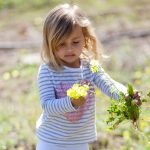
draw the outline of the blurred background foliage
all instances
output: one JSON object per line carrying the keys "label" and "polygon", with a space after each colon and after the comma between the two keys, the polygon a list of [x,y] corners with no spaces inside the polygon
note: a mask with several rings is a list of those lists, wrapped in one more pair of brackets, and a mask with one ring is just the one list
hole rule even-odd
{"label": "blurred background foliage", "polygon": [[[144,96],[150,89],[150,4],[149,0],[83,0],[31,0],[0,0],[0,82],[0,150],[34,150],[37,139],[35,135],[35,123],[42,111],[40,106],[36,78],[39,66],[41,62],[40,56],[42,37],[42,27],[44,19],[49,10],[58,4],[65,3],[73,3],[78,5],[85,11],[92,22],[99,41],[101,41],[103,48],[103,53],[108,57],[102,60],[102,65],[111,77],[125,85],[129,82],[133,84],[135,88],[142,91]],[[125,122],[119,126],[115,131],[108,131],[105,121],[107,113],[107,107],[110,103],[109,98],[103,94],[97,88],[96,92],[97,114],[96,113],[97,122],[98,140],[90,145],[91,150],[136,150],[150,150],[150,102],[148,101],[142,108],[142,114],[139,123],[139,127],[140,131],[135,130],[129,122]]]}

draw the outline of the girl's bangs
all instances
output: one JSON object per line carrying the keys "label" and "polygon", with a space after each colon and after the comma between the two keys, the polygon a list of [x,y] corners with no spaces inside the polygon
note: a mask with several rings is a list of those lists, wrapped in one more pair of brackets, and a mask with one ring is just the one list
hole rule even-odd
{"label": "girl's bangs", "polygon": [[72,21],[67,21],[65,23],[65,21],[61,23],[63,24],[59,25],[59,23],[56,29],[56,33],[54,37],[55,43],[56,46],[63,42],[68,36],[69,38],[69,36],[72,32],[74,27],[75,27],[76,24]]}

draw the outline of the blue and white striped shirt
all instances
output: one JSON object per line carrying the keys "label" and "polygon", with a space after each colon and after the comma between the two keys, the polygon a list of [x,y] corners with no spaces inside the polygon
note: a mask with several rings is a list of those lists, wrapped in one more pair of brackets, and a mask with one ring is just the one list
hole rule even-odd
{"label": "blue and white striped shirt", "polygon": [[72,68],[65,66],[63,70],[59,71],[54,70],[46,64],[42,64],[39,69],[38,78],[38,85],[41,105],[43,110],[43,112],[37,122],[37,135],[39,139],[49,143],[58,144],[67,144],[71,145],[75,144],[88,143],[96,140],[96,133],[95,110],[95,100],[94,93],[88,93],[86,104],[77,108],[77,109],[73,107],[70,99],[67,95],[66,92],[73,84],[79,82],[77,81],[83,80],[90,81],[94,92],[94,85],[96,85],[102,92],[111,97],[118,100],[119,92],[121,91],[126,92],[126,87],[117,82],[110,78],[108,74],[107,75],[101,67],[100,71],[97,73],[93,73],[91,72],[89,63],[85,61],[81,61],[81,65],[80,68]]}

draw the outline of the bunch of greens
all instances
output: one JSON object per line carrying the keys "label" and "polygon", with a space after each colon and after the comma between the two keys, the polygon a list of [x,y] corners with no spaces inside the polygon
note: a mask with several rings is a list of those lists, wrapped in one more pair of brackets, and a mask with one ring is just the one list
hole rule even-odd
{"label": "bunch of greens", "polygon": [[[142,94],[141,93],[137,91],[135,93],[131,84],[128,84],[127,93],[127,95],[121,92],[120,93],[120,98],[117,100],[115,100],[111,99],[111,105],[108,107],[107,112],[108,110],[108,115],[106,121],[106,122],[108,125],[109,129],[113,129],[117,127],[117,125],[125,120],[130,120],[137,129],[138,127],[138,126],[137,122],[139,118],[141,112],[141,108],[142,102],[146,102],[147,101],[144,97],[142,98],[140,94]],[[150,93],[146,95],[149,96],[150,96]]]}

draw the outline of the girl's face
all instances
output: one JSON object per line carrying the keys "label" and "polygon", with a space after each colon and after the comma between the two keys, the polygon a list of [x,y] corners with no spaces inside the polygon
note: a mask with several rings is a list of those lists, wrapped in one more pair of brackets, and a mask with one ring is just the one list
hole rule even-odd
{"label": "girl's face", "polygon": [[79,26],[75,26],[71,34],[63,41],[56,47],[56,51],[54,51],[55,56],[59,59],[60,59],[64,66],[65,65],[71,67],[79,67],[80,65],[80,61],[79,56],[81,55],[84,45],[85,42],[84,37],[82,30],[83,29]]}

